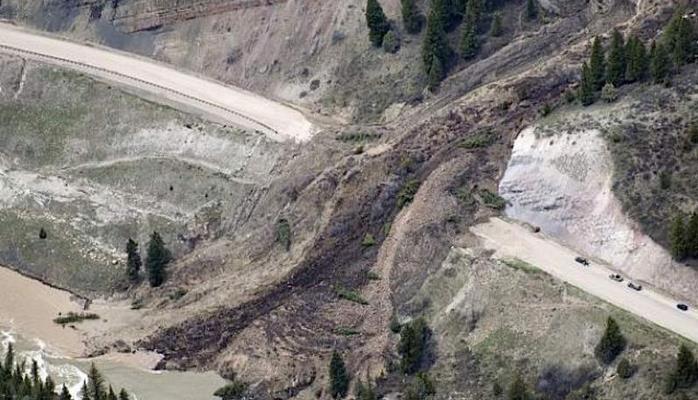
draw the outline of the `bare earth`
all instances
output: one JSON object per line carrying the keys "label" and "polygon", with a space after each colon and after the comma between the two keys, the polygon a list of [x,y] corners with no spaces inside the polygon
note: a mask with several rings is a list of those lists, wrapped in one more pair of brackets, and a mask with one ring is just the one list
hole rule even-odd
{"label": "bare earth", "polygon": [[692,305],[686,313],[675,308],[678,301],[645,287],[639,293],[627,287],[627,280],[620,283],[610,279],[609,275],[613,272],[608,266],[593,262],[589,268],[575,262],[576,252],[559,244],[540,233],[533,233],[529,228],[498,218],[493,218],[488,222],[472,227],[471,231],[480,238],[483,246],[496,251],[494,256],[498,258],[518,258],[601,299],[698,343],[698,313]]}
{"label": "bare earth", "polygon": [[313,126],[302,113],[292,108],[247,91],[191,75],[161,64],[116,51],[74,43],[45,36],[8,24],[0,23],[0,51],[73,69],[113,82],[125,85],[147,94],[154,99],[164,99],[218,119],[246,128],[262,131],[274,140],[293,139],[297,141],[309,140],[313,133]]}

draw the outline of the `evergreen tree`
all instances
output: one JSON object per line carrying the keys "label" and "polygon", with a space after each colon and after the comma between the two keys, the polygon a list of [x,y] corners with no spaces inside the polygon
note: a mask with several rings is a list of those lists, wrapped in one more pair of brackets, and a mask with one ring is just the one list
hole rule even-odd
{"label": "evergreen tree", "polygon": [[423,372],[419,372],[421,373],[416,374],[415,378],[409,386],[405,394],[405,400],[422,400],[427,399],[436,393],[435,385],[429,375]]}
{"label": "evergreen tree", "polygon": [[444,29],[448,32],[452,31],[461,21],[463,16],[458,9],[459,0],[442,0],[443,10],[442,16]]}
{"label": "evergreen tree", "polygon": [[649,60],[645,46],[641,40],[635,36],[629,38],[626,47],[626,73],[625,77],[627,82],[635,82],[644,80],[647,76],[649,67]]}
{"label": "evergreen tree", "polygon": [[687,245],[687,253],[692,257],[698,259],[698,211],[694,211],[690,217],[686,231]]}
{"label": "evergreen tree", "polygon": [[438,87],[440,83],[443,79],[445,74],[444,73],[443,65],[439,58],[434,57],[432,66],[429,72],[428,82],[428,86],[430,90],[435,91]]}
{"label": "evergreen tree", "polygon": [[535,0],[527,0],[526,11],[526,15],[528,20],[534,20],[537,18],[538,14],[538,8],[537,1]]}
{"label": "evergreen tree", "polygon": [[7,352],[6,352],[3,364],[6,376],[7,375],[12,375],[13,368],[15,360],[14,345],[11,343],[8,344]]}
{"label": "evergreen tree", "polygon": [[94,363],[92,363],[88,374],[87,391],[91,400],[107,400],[105,389],[105,382],[103,377],[99,371],[96,367]]}
{"label": "evergreen tree", "polygon": [[479,24],[481,23],[482,7],[481,0],[468,0],[466,4],[465,18],[465,22],[472,26],[476,34],[477,33]]}
{"label": "evergreen tree", "polygon": [[403,21],[406,31],[411,34],[416,34],[420,32],[422,28],[422,22],[423,18],[418,9],[415,3],[415,0],[401,0],[401,8]]}
{"label": "evergreen tree", "polygon": [[606,66],[604,50],[600,39],[597,35],[592,45],[592,51],[589,63],[589,65],[594,91],[601,90],[605,82]]}
{"label": "evergreen tree", "polygon": [[490,36],[495,37],[501,36],[503,32],[501,15],[499,12],[495,12],[493,16],[490,28],[489,33]]}
{"label": "evergreen tree", "polygon": [[591,74],[591,71],[588,64],[585,62],[582,67],[581,82],[579,88],[579,92],[578,96],[582,105],[587,106],[593,104],[595,99],[594,88],[594,80]]}
{"label": "evergreen tree", "polygon": [[655,83],[666,83],[669,77],[671,65],[671,61],[664,45],[660,42],[653,42],[651,49],[651,74],[652,78]]}
{"label": "evergreen tree", "polygon": [[119,400],[130,400],[130,397],[126,390],[122,388],[119,394]]}
{"label": "evergreen tree", "polygon": [[61,392],[59,396],[59,400],[72,400],[72,397],[65,384],[62,387]]}
{"label": "evergreen tree", "polygon": [[[433,0],[427,23],[426,32],[422,48],[422,60],[425,73],[431,80],[432,76],[440,76],[441,80],[445,74],[451,52],[447,40],[443,24],[443,0]],[[430,74],[432,66],[439,66],[442,70],[440,74]],[[434,58],[438,58],[439,63],[434,63]]]}
{"label": "evergreen tree", "polygon": [[476,56],[479,49],[479,45],[477,35],[475,31],[475,27],[470,22],[466,22],[463,27],[463,31],[460,48],[462,58],[466,60],[470,59]]}
{"label": "evergreen tree", "polygon": [[687,238],[683,215],[681,213],[677,213],[672,221],[669,234],[671,255],[677,260],[682,261],[688,254],[689,245],[687,241]]}
{"label": "evergreen tree", "polygon": [[427,341],[429,332],[426,322],[423,318],[419,318],[403,326],[400,332],[400,340],[398,346],[398,352],[401,356],[401,370],[405,373],[413,373],[417,371],[421,364],[423,356],[426,350]]}
{"label": "evergreen tree", "polygon": [[96,400],[90,398],[89,389],[87,385],[87,381],[83,381],[83,385],[80,392],[81,396],[81,400]]}
{"label": "evergreen tree", "polygon": [[625,43],[622,34],[616,29],[614,29],[609,52],[606,78],[607,82],[617,87],[621,86],[624,82],[626,67]]}
{"label": "evergreen tree", "polygon": [[698,364],[695,359],[693,353],[686,346],[682,344],[677,355],[676,366],[670,377],[674,388],[688,388],[693,386],[698,379]]}
{"label": "evergreen tree", "polygon": [[127,244],[126,248],[127,256],[127,277],[130,283],[137,283],[140,279],[140,270],[142,265],[142,261],[139,252],[138,247],[138,243],[129,238]]}
{"label": "evergreen tree", "polygon": [[607,320],[606,329],[604,334],[595,349],[595,355],[603,364],[610,364],[624,349],[626,345],[626,340],[622,334],[617,324],[613,318],[609,317]]}
{"label": "evergreen tree", "polygon": [[369,30],[369,39],[374,47],[381,47],[385,35],[391,27],[385,15],[381,6],[378,2],[378,0],[367,0],[366,12],[365,14],[367,23]]}
{"label": "evergreen tree", "polygon": [[356,400],[377,400],[377,396],[372,386],[369,378],[367,376],[367,380],[365,386],[361,379],[358,379],[355,389]]}
{"label": "evergreen tree", "polygon": [[146,261],[146,270],[147,268],[149,282],[152,287],[158,287],[165,281],[165,269],[170,259],[169,251],[165,248],[164,243],[161,237],[157,232],[153,232],[150,239]]}
{"label": "evergreen tree", "polygon": [[532,397],[527,386],[523,380],[522,380],[521,376],[517,374],[514,379],[511,383],[508,389],[507,394],[507,400],[532,400]]}
{"label": "evergreen tree", "polygon": [[349,386],[349,377],[343,360],[340,354],[336,351],[334,351],[329,366],[330,388],[330,393],[333,398],[342,398],[346,396]]}
{"label": "evergreen tree", "polygon": [[118,400],[118,398],[111,385],[110,384],[108,391],[108,393],[106,397],[107,400]]}
{"label": "evergreen tree", "polygon": [[686,11],[683,7],[679,7],[675,12],[666,29],[664,34],[665,44],[673,62],[677,68],[693,60],[695,43],[697,38],[691,21],[685,17]]}

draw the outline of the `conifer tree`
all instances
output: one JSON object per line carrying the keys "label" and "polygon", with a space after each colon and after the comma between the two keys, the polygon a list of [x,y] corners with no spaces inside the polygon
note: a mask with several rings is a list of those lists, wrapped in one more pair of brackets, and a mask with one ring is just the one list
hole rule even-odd
{"label": "conifer tree", "polygon": [[161,237],[156,231],[151,236],[148,248],[148,252],[146,262],[146,268],[148,272],[148,276],[149,282],[152,287],[158,287],[165,281],[165,271],[167,264],[170,260],[169,252],[165,247],[164,243]]}
{"label": "conifer tree", "polygon": [[626,47],[626,81],[631,82],[635,82],[644,80],[648,76],[649,60],[645,46],[641,40],[635,36],[629,38]]}
{"label": "conifer tree", "polygon": [[664,45],[660,42],[653,42],[651,49],[651,64],[650,69],[652,78],[655,83],[666,83],[669,77],[671,65],[671,60]]}
{"label": "conifer tree", "polygon": [[425,320],[423,318],[419,318],[403,326],[400,332],[400,340],[398,344],[398,352],[401,356],[401,370],[405,373],[415,373],[419,368],[424,354],[426,350],[427,339],[429,334],[429,330]]}
{"label": "conifer tree", "polygon": [[418,9],[415,3],[415,0],[401,0],[401,5],[402,17],[405,28],[406,31],[411,34],[416,34],[420,32],[422,28],[422,20],[423,18]]}
{"label": "conifer tree", "polygon": [[590,68],[586,62],[582,65],[581,82],[579,88],[579,92],[578,96],[582,105],[587,106],[593,104],[595,99],[594,88],[594,83]]}
{"label": "conifer tree", "polygon": [[532,397],[527,386],[523,380],[520,375],[517,374],[511,383],[508,389],[507,394],[507,400],[531,400]]}
{"label": "conifer tree", "polygon": [[15,358],[14,347],[12,343],[8,344],[7,352],[6,352],[3,364],[5,370],[5,374],[7,375],[11,375],[14,367]]}
{"label": "conifer tree", "polygon": [[367,0],[366,12],[365,13],[367,23],[369,30],[369,39],[374,47],[381,47],[383,40],[383,38],[390,28],[390,25],[385,15],[381,6],[378,2],[378,0]]}
{"label": "conifer tree", "polygon": [[[447,41],[443,23],[443,0],[433,0],[427,22],[426,32],[422,48],[422,59],[424,70],[427,76],[441,75],[441,80],[445,74],[446,68],[451,52]],[[440,66],[442,70],[442,74],[429,74],[433,66]],[[438,58],[441,63],[435,63],[433,58]]]}
{"label": "conifer tree", "polygon": [[690,217],[686,231],[688,254],[692,257],[698,259],[698,211],[694,211]]}
{"label": "conifer tree", "polygon": [[688,388],[693,386],[698,380],[698,364],[695,359],[693,353],[686,346],[682,344],[677,355],[676,366],[670,378],[673,382],[673,386],[676,388]]}
{"label": "conifer tree", "polygon": [[612,36],[608,59],[607,71],[606,78],[607,82],[617,87],[621,86],[624,82],[626,67],[625,43],[622,34],[616,29],[614,29]]}
{"label": "conifer tree", "polygon": [[96,367],[94,363],[92,363],[89,371],[88,372],[87,391],[91,400],[107,400],[106,393],[104,388],[105,382],[103,377],[99,371]]}
{"label": "conifer tree", "polygon": [[617,324],[613,318],[609,317],[607,320],[606,329],[600,341],[595,348],[595,355],[603,364],[610,364],[624,349],[626,345],[626,340],[622,334]]}
{"label": "conifer tree", "polygon": [[106,397],[107,400],[118,400],[118,398],[111,385],[110,384],[108,391],[108,393]]}
{"label": "conifer tree", "polygon": [[119,394],[119,400],[130,400],[130,397],[126,390],[122,388]]}
{"label": "conifer tree", "polygon": [[502,25],[502,20],[501,15],[499,12],[495,12],[493,16],[490,28],[489,33],[490,36],[495,37],[501,36],[503,30]]}
{"label": "conifer tree", "polygon": [[606,64],[604,50],[600,39],[597,35],[592,45],[592,50],[589,65],[594,91],[600,91],[605,83],[606,68]]}
{"label": "conifer tree", "polygon": [[80,392],[81,396],[81,400],[96,400],[90,398],[89,389],[87,385],[87,381],[83,381],[83,385]]}
{"label": "conifer tree", "polygon": [[62,386],[61,392],[59,396],[59,400],[72,400],[72,397],[65,384]]}
{"label": "conifer tree", "polygon": [[336,351],[334,351],[329,366],[330,388],[330,393],[333,398],[342,398],[346,396],[349,386],[349,377],[343,360],[340,354]]}
{"label": "conifer tree", "polygon": [[469,22],[466,22],[463,27],[463,31],[461,41],[460,49],[462,58],[466,60],[470,59],[476,56],[478,52],[479,48],[478,40],[474,25]]}
{"label": "conifer tree", "polygon": [[481,0],[468,0],[466,4],[465,17],[465,22],[471,25],[477,34],[479,24],[481,23],[482,7]]}
{"label": "conifer tree", "polygon": [[672,221],[669,234],[671,255],[678,261],[682,261],[687,255],[689,246],[688,245],[683,215],[681,213],[677,213]]}
{"label": "conifer tree", "polygon": [[440,83],[443,79],[445,74],[444,73],[443,65],[438,57],[433,57],[433,63],[429,71],[428,84],[429,89],[433,91],[437,89]]}
{"label": "conifer tree", "polygon": [[526,11],[526,16],[528,20],[534,20],[537,18],[538,14],[538,8],[537,1],[535,0],[527,0]]}
{"label": "conifer tree", "polygon": [[687,11],[682,7],[677,8],[664,33],[665,44],[673,62],[677,68],[687,63],[692,61],[695,49],[696,34],[690,19],[685,17]]}
{"label": "conifer tree", "polygon": [[127,277],[129,281],[133,284],[139,282],[140,278],[140,273],[142,262],[139,252],[138,247],[138,243],[129,238],[127,244],[126,248],[127,256]]}

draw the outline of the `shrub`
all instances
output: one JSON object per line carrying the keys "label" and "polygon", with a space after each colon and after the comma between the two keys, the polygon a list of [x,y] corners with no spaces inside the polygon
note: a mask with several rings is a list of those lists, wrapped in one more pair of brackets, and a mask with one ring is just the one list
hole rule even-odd
{"label": "shrub", "polygon": [[374,245],[375,245],[376,241],[374,237],[371,233],[366,233],[362,241],[362,246],[366,247],[370,247]]}
{"label": "shrub", "polygon": [[406,205],[412,202],[419,188],[420,183],[416,180],[410,180],[406,182],[398,193],[397,198],[397,208],[402,209]]}
{"label": "shrub", "polygon": [[423,400],[436,393],[435,385],[433,381],[428,374],[421,372],[415,376],[415,378],[408,387],[408,388],[405,394],[405,400]]}
{"label": "shrub", "polygon": [[611,83],[607,83],[603,86],[601,94],[601,98],[608,103],[610,103],[615,102],[618,98],[618,92],[614,85]]}
{"label": "shrub", "polygon": [[690,142],[694,144],[698,144],[698,121],[692,123],[688,130],[688,137]]}
{"label": "shrub", "polygon": [[401,356],[401,360],[400,364],[401,370],[405,373],[414,373],[419,369],[425,352],[429,334],[429,329],[424,319],[420,317],[403,326],[400,332],[400,340],[398,346],[398,352]]}
{"label": "shrub", "polygon": [[500,210],[504,209],[506,205],[506,201],[502,197],[495,193],[493,193],[486,189],[483,189],[480,193],[482,200],[486,206],[493,209]]}
{"label": "shrub", "polygon": [[333,398],[342,398],[346,396],[349,386],[349,377],[343,360],[340,354],[336,351],[334,351],[329,366],[330,388],[330,393]]}
{"label": "shrub", "polygon": [[606,328],[604,334],[595,349],[595,357],[601,362],[605,364],[610,364],[625,348],[626,344],[626,340],[622,334],[619,327],[613,318],[609,317],[607,320]]}
{"label": "shrub", "polygon": [[367,279],[370,280],[380,280],[381,278],[379,275],[374,272],[370,271],[368,271],[367,274]]}
{"label": "shrub", "polygon": [[623,379],[629,379],[635,373],[635,369],[634,366],[632,366],[628,360],[624,358],[619,362],[616,370],[619,377]]}
{"label": "shrub", "polygon": [[368,305],[368,303],[357,291],[345,288],[341,286],[336,286],[335,291],[340,298],[357,303],[363,305]]}
{"label": "shrub", "polygon": [[226,385],[218,389],[214,392],[214,396],[219,397],[223,400],[236,400],[244,398],[247,390],[247,384],[234,379],[232,383]]}
{"label": "shrub", "polygon": [[54,323],[64,325],[70,323],[76,323],[81,322],[85,320],[96,320],[100,318],[99,315],[92,313],[79,313],[69,312],[65,315],[59,316],[53,320]]}
{"label": "shrub", "polygon": [[393,315],[390,320],[389,329],[394,333],[400,333],[402,326],[395,315]]}
{"label": "shrub", "polygon": [[281,244],[283,248],[287,251],[289,251],[291,246],[291,230],[289,221],[285,218],[282,218],[277,221],[276,234],[276,241]]}
{"label": "shrub", "polygon": [[482,148],[486,147],[492,144],[495,139],[495,135],[490,131],[482,131],[484,132],[479,132],[472,136],[462,140],[458,145],[459,147],[467,149],[471,149]]}
{"label": "shrub", "polygon": [[43,227],[41,229],[40,227],[39,238],[42,239],[46,239],[47,237],[47,233]]}
{"label": "shrub", "polygon": [[400,42],[399,38],[393,30],[391,30],[383,37],[383,50],[388,53],[394,54],[399,50],[400,46]]}
{"label": "shrub", "polygon": [[533,399],[529,391],[528,387],[519,375],[516,375],[514,379],[511,383],[508,389],[507,395],[507,399],[512,400],[531,400]]}

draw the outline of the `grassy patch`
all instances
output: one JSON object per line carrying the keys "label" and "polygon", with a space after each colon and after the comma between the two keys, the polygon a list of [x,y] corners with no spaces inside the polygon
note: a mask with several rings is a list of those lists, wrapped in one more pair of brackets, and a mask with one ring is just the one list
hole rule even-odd
{"label": "grassy patch", "polygon": [[85,320],[97,320],[100,318],[99,315],[92,313],[78,313],[70,312],[65,315],[61,315],[53,320],[54,323],[63,325],[71,323],[77,323],[81,322]]}
{"label": "grassy patch", "polygon": [[484,204],[488,207],[493,209],[500,210],[504,209],[506,205],[506,200],[497,194],[493,193],[486,189],[484,189],[480,192],[480,196]]}
{"label": "grassy patch", "polygon": [[530,274],[541,274],[544,272],[530,264],[525,261],[521,260],[517,258],[508,259],[502,260],[502,264],[503,264],[510,268]]}
{"label": "grassy patch", "polygon": [[368,305],[369,303],[360,295],[358,291],[340,286],[336,286],[335,289],[336,294],[342,299],[350,301],[363,305]]}

